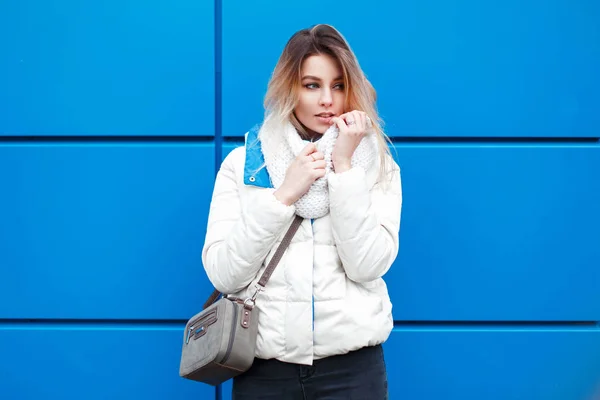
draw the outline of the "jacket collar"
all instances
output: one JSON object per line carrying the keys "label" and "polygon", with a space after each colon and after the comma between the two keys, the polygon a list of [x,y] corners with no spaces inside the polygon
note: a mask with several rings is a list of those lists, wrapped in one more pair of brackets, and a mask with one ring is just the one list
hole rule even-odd
{"label": "jacket collar", "polygon": [[246,149],[244,173],[244,183],[248,185],[266,188],[273,188],[271,180],[267,170],[264,166],[264,156],[261,149],[261,143],[258,137],[260,127],[257,125],[252,128],[246,135],[245,146]]}

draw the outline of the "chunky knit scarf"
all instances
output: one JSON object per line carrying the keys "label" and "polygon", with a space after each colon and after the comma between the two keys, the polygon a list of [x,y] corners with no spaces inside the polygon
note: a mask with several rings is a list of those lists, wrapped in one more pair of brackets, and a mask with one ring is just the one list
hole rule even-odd
{"label": "chunky knit scarf", "polygon": [[[302,139],[289,120],[281,124],[276,124],[271,121],[265,121],[259,132],[259,136],[267,170],[271,178],[274,188],[278,189],[283,182],[288,168],[293,160],[309,142]],[[333,169],[332,158],[332,152],[340,130],[334,125],[327,130],[319,140],[315,142],[318,150],[323,153],[326,164],[326,172],[325,176],[315,181],[307,192],[295,203],[296,214],[304,218],[311,219],[319,218],[329,213],[329,193],[327,179]],[[352,167],[361,166],[365,171],[375,166],[378,153],[378,146],[375,134],[370,128],[367,133],[355,151],[351,161]]]}

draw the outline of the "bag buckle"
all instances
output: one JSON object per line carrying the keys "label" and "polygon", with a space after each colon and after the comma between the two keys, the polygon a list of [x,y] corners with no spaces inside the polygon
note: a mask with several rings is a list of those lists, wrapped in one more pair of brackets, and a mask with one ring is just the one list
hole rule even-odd
{"label": "bag buckle", "polygon": [[257,284],[255,286],[255,290],[252,296],[248,298],[246,298],[243,302],[244,308],[248,310],[252,310],[254,308],[256,299],[259,293],[263,291],[265,289],[264,288]]}
{"label": "bag buckle", "polygon": [[250,300],[252,300],[252,303],[254,303],[257,297],[260,292],[264,291],[264,288],[261,286],[257,284],[255,286],[255,291]]}

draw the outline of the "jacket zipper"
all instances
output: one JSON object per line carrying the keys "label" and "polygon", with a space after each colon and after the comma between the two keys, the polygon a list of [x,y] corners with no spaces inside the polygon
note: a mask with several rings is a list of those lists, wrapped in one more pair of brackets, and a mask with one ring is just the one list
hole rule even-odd
{"label": "jacket zipper", "polygon": [[313,239],[313,252],[312,273],[312,282],[313,284],[311,288],[312,311],[312,330],[314,336],[315,311],[314,305],[315,307],[314,300],[314,253],[315,249],[314,242],[314,219],[311,219],[311,227]]}
{"label": "jacket zipper", "polygon": [[228,345],[227,350],[222,360],[221,359],[221,363],[225,363],[228,359],[230,356],[232,349],[234,339],[237,328],[238,323],[238,309],[237,305],[233,304],[234,308],[234,317],[232,320],[232,324]]}

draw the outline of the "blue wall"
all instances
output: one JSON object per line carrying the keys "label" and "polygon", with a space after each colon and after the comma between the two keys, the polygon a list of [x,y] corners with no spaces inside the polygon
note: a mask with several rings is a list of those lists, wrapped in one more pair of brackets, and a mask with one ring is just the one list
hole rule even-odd
{"label": "blue wall", "polygon": [[262,100],[267,80],[289,35],[318,21],[333,24],[345,34],[379,93],[379,106],[403,173],[404,203],[400,255],[387,277],[397,323],[386,347],[391,399],[590,400],[600,395],[600,70],[600,3],[594,0],[420,1],[366,3],[349,0],[342,7],[325,11],[321,2],[290,3],[261,0],[246,2],[109,0],[101,4],[63,0],[4,2],[0,8],[0,223],[0,399],[132,399],[229,398],[230,382],[220,390],[178,378],[182,330],[186,319],[198,311],[211,289],[199,260],[215,172],[222,159],[262,115]]}

